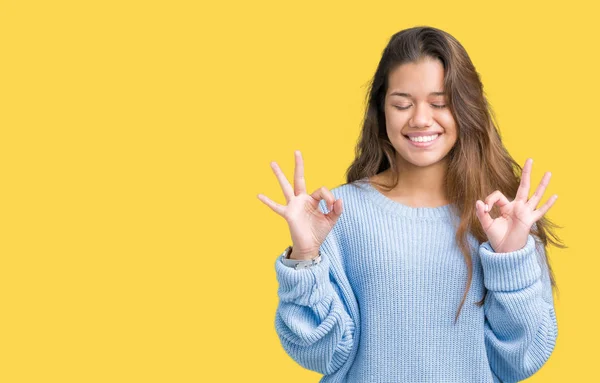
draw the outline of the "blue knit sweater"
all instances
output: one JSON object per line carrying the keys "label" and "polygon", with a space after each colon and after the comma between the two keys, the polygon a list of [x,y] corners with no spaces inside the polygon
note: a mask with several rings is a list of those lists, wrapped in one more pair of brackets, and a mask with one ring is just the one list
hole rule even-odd
{"label": "blue knit sweater", "polygon": [[[330,189],[335,197],[343,199],[344,211],[321,246],[322,262],[307,269],[295,269],[281,263],[282,251],[275,263],[279,302],[275,317],[275,328],[284,350],[301,366],[324,375],[319,382],[415,382],[454,382],[458,383],[517,382],[535,374],[548,359],[554,349],[557,336],[557,325],[544,247],[537,237],[530,235],[524,248],[508,253],[495,253],[488,242],[480,243],[472,236],[468,236],[473,256],[473,277],[470,289],[456,325],[454,319],[467,284],[467,267],[455,239],[458,217],[452,204],[439,207],[410,207],[390,199],[369,184],[352,183]],[[484,285],[488,290],[484,306],[477,306],[484,293]],[[319,205],[321,212],[328,212],[323,199]]]}

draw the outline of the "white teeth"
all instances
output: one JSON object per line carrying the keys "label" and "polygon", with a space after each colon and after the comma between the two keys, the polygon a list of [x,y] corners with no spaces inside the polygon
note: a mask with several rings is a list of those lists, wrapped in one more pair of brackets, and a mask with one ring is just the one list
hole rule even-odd
{"label": "white teeth", "polygon": [[437,138],[439,134],[434,134],[436,135],[428,136],[410,137],[408,138],[412,141],[419,142],[428,142],[433,140]]}

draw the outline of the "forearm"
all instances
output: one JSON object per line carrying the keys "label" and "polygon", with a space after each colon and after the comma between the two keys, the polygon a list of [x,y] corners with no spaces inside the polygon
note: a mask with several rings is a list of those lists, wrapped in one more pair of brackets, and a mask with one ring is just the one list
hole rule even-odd
{"label": "forearm", "polygon": [[278,295],[280,299],[276,314],[275,327],[284,349],[295,361],[304,367],[323,374],[329,374],[340,368],[347,358],[353,346],[355,325],[341,299],[338,291],[328,276],[330,264],[327,254],[322,254],[322,262],[307,269],[295,270],[283,265],[278,258],[276,265],[277,277],[279,284]]}
{"label": "forearm", "polygon": [[558,331],[548,271],[544,264],[545,255],[542,247],[536,246],[533,236],[529,236],[526,246],[516,251],[505,253],[494,253],[487,243],[480,246],[480,253],[484,274],[484,283],[489,292],[484,304],[485,322],[485,341],[491,368],[504,380],[511,381],[523,380],[532,375],[543,366],[550,356],[555,346]]}

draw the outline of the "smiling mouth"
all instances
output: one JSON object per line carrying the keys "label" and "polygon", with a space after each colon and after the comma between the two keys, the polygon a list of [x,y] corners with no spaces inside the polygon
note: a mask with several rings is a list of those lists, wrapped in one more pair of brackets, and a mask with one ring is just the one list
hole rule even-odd
{"label": "smiling mouth", "polygon": [[429,136],[424,136],[427,137],[427,141],[420,138],[419,137],[420,141],[416,141],[412,140],[409,136],[404,135],[405,138],[413,145],[417,147],[427,147],[431,145],[436,142],[443,133],[438,133],[440,134],[436,134]]}

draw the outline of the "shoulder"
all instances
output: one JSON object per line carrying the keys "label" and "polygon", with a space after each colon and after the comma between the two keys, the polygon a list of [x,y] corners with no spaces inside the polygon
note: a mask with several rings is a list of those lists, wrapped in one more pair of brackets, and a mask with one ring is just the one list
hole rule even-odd
{"label": "shoulder", "polygon": [[[343,210],[341,215],[338,219],[334,228],[334,231],[338,232],[340,236],[344,236],[344,233],[354,233],[363,223],[372,221],[371,217],[377,210],[376,205],[369,203],[370,199],[368,187],[364,182],[353,181],[355,182],[342,184],[330,189],[335,199],[335,200],[342,199]],[[325,200],[319,201],[319,209],[325,214],[330,213]]]}
{"label": "shoulder", "polygon": [[[341,184],[330,189],[329,189],[333,195],[336,200],[342,198],[344,205],[344,210],[347,207],[351,207],[356,199],[363,199],[367,184],[366,178],[363,179],[349,183]],[[320,207],[323,208],[326,206],[325,200],[320,200]]]}

